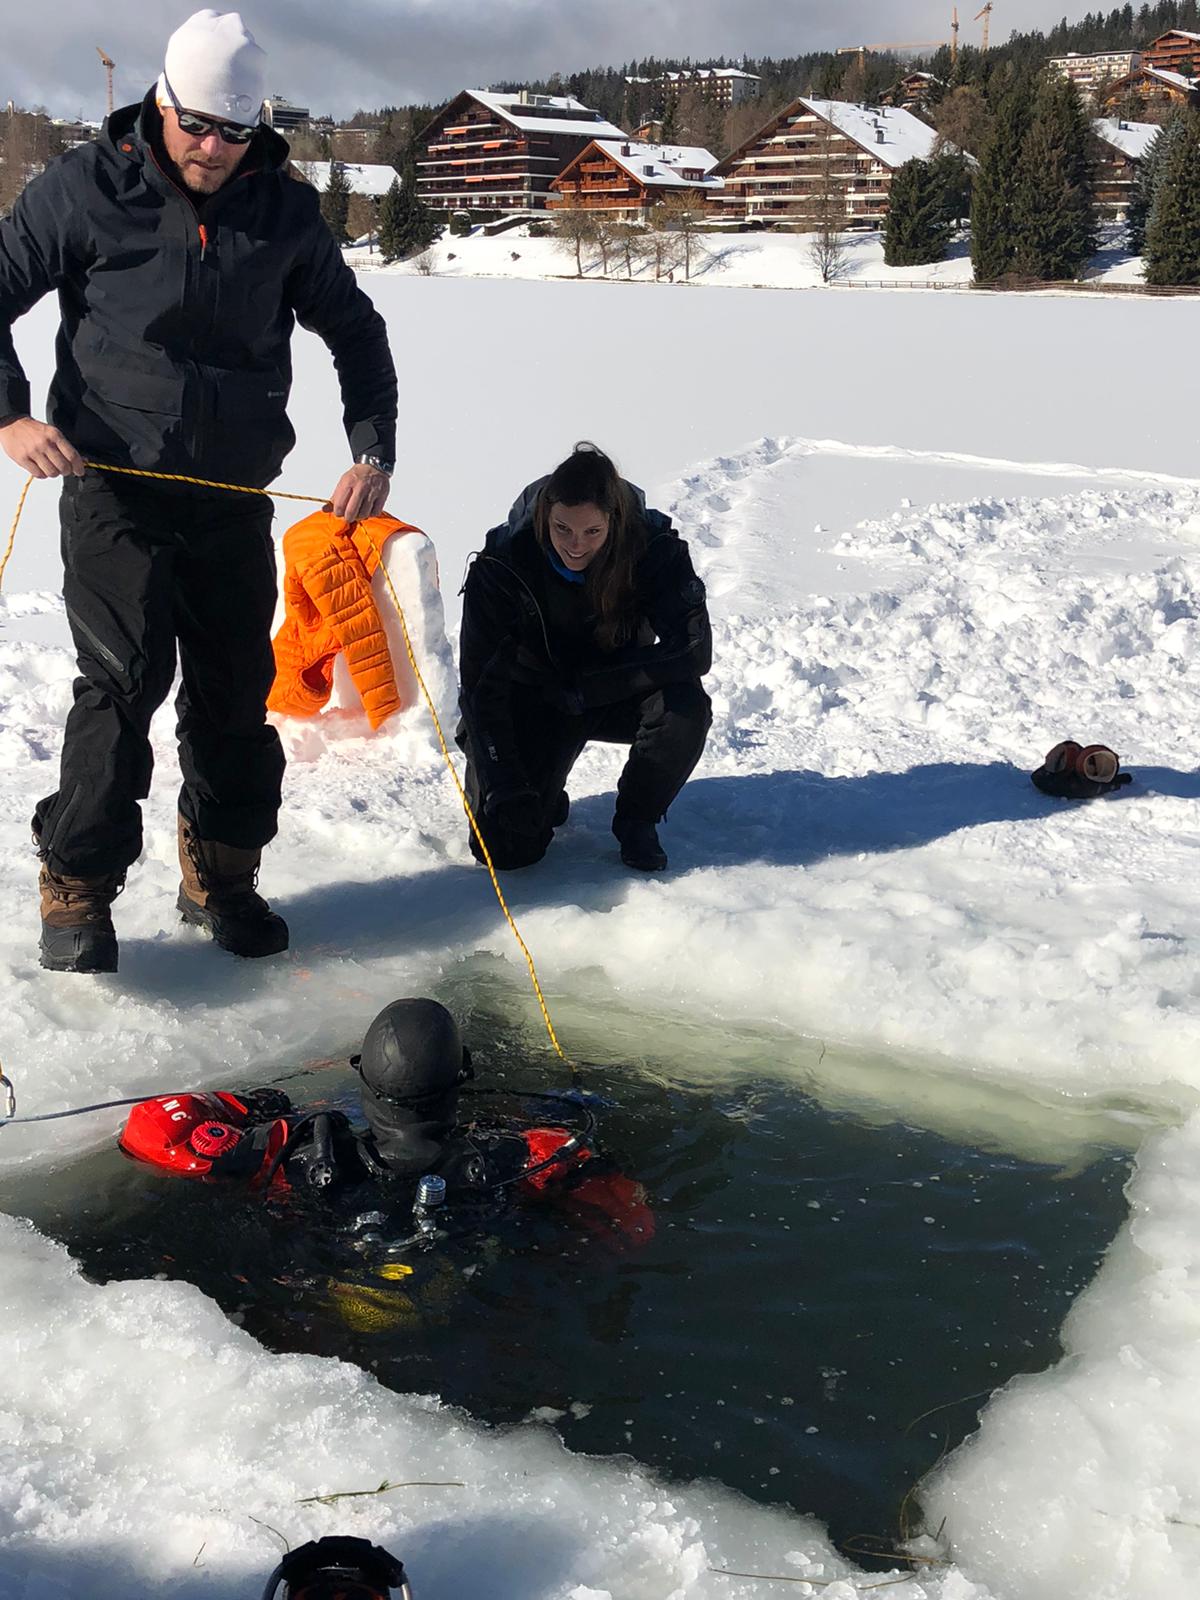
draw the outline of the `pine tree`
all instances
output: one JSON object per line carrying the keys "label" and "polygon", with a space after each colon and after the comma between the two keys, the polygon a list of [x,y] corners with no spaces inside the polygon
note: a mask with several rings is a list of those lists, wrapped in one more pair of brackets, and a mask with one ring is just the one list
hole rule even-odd
{"label": "pine tree", "polygon": [[397,177],[392,182],[380,205],[378,224],[378,244],[383,261],[389,264],[399,259],[402,253],[400,241],[403,203],[400,181]]}
{"label": "pine tree", "polygon": [[679,106],[678,95],[668,85],[665,109],[662,118],[661,140],[663,144],[677,144],[681,143],[679,132]]}
{"label": "pine tree", "polygon": [[1144,252],[1147,225],[1173,143],[1182,132],[1186,121],[1185,113],[1175,111],[1158,131],[1138,167],[1126,220],[1126,247],[1133,256]]}
{"label": "pine tree", "polygon": [[1046,78],[1038,92],[1032,121],[1022,147],[1018,190],[1013,203],[1014,267],[1023,276],[1050,282],[1078,278],[1096,246],[1093,201],[1093,174],[1089,126],[1074,84],[1066,78]]}
{"label": "pine tree", "polygon": [[1000,95],[973,184],[971,211],[971,254],[976,282],[992,282],[1015,268],[1017,237],[1014,221],[1014,210],[1021,185],[1022,154],[1032,115],[1032,96],[1028,80],[1012,78]]}
{"label": "pine tree", "polygon": [[1180,129],[1172,138],[1147,226],[1145,246],[1145,278],[1150,285],[1200,285],[1200,115],[1189,111],[1180,120]]}
{"label": "pine tree", "polygon": [[320,199],[320,210],[337,244],[344,245],[349,243],[347,223],[351,190],[343,163],[332,161],[330,167],[329,181]]}
{"label": "pine tree", "polygon": [[381,205],[379,220],[379,245],[385,263],[407,258],[428,248],[438,238],[439,228],[429,208],[423,203],[417,190],[414,168],[410,162],[402,181],[399,176],[391,185]]}
{"label": "pine tree", "polygon": [[889,265],[920,265],[944,260],[951,230],[946,208],[947,195],[944,175],[933,162],[914,159],[902,164],[895,174],[890,192],[884,239],[884,260]]}

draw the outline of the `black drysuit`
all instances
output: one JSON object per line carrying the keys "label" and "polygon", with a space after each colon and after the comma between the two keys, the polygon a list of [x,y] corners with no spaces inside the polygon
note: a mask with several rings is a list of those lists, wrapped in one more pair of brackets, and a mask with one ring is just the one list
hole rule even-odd
{"label": "black drysuit", "polygon": [[663,513],[647,508],[642,491],[628,484],[635,512],[632,532],[638,548],[629,641],[605,650],[596,639],[597,620],[586,587],[558,574],[533,533],[533,508],[542,480],[523,490],[506,523],[490,531],[466,578],[460,652],[460,744],[468,756],[467,794],[497,867],[518,868],[541,858],[552,836],[568,774],[588,740],[599,739],[631,746],[617,789],[617,819],[658,822],[685,783],[703,750],[711,718],[710,702],[699,681],[711,666],[711,635],[703,584],[694,572],[686,544]]}
{"label": "black drysuit", "polygon": [[[174,182],[161,147],[161,118],[150,97],[111,116],[101,138],[56,160],[28,186],[0,228],[0,418],[30,413],[30,390],[12,344],[11,323],[54,290],[62,313],[47,417],[87,460],[261,488],[273,480],[295,439],[285,411],[291,384],[290,339],[297,320],[326,341],[339,374],[350,451],[393,459],[397,386],[384,323],[345,264],[320,214],[317,192],[287,172],[287,144],[268,129],[259,130],[237,172],[211,197],[194,196]],[[183,780],[179,807],[203,838],[252,850],[274,835],[284,760],[278,737],[265,723],[265,699],[274,673],[269,633],[276,592],[269,500],[91,472],[63,487],[64,595],[81,671],[66,732],[58,791],[40,804],[33,823],[51,870],[80,878],[120,873],[141,853],[140,800],[147,794],[152,763],[147,728],[174,679],[177,644],[183,678],[177,705]]]}

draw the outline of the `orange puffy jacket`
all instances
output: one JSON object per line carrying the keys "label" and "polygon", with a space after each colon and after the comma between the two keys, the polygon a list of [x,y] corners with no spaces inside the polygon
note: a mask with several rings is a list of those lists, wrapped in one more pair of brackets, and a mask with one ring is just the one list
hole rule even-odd
{"label": "orange puffy jacket", "polygon": [[371,577],[378,568],[384,544],[392,535],[420,531],[384,513],[353,525],[322,509],[292,526],[283,537],[285,619],[273,641],[277,674],[268,701],[269,710],[293,716],[313,716],[326,705],[332,693],[334,660],[342,652],[373,730],[403,706],[381,620],[372,594]]}

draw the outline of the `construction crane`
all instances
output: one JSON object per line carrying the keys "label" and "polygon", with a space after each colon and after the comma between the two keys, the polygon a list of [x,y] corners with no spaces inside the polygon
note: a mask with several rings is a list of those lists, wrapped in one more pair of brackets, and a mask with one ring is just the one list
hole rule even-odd
{"label": "construction crane", "polygon": [[106,72],[107,94],[107,112],[110,116],[114,109],[113,76],[115,63],[101,47],[95,47]]}
{"label": "construction crane", "polygon": [[987,53],[989,46],[990,16],[993,9],[993,0],[988,0],[973,20],[982,20],[983,24],[981,48],[981,53]]}

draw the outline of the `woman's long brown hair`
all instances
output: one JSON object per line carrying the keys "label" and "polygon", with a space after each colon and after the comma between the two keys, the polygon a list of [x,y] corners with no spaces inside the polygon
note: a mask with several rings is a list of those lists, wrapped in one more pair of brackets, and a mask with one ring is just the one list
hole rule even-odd
{"label": "woman's long brown hair", "polygon": [[595,637],[603,649],[612,649],[633,635],[637,621],[633,611],[634,574],[639,542],[639,522],[628,489],[610,458],[591,442],[583,441],[576,445],[571,455],[554,470],[541,489],[534,507],[533,524],[538,544],[549,554],[554,552],[549,533],[550,509],[558,503],[570,507],[592,503],[608,518],[608,537],[586,570],[586,589],[598,620]]}

